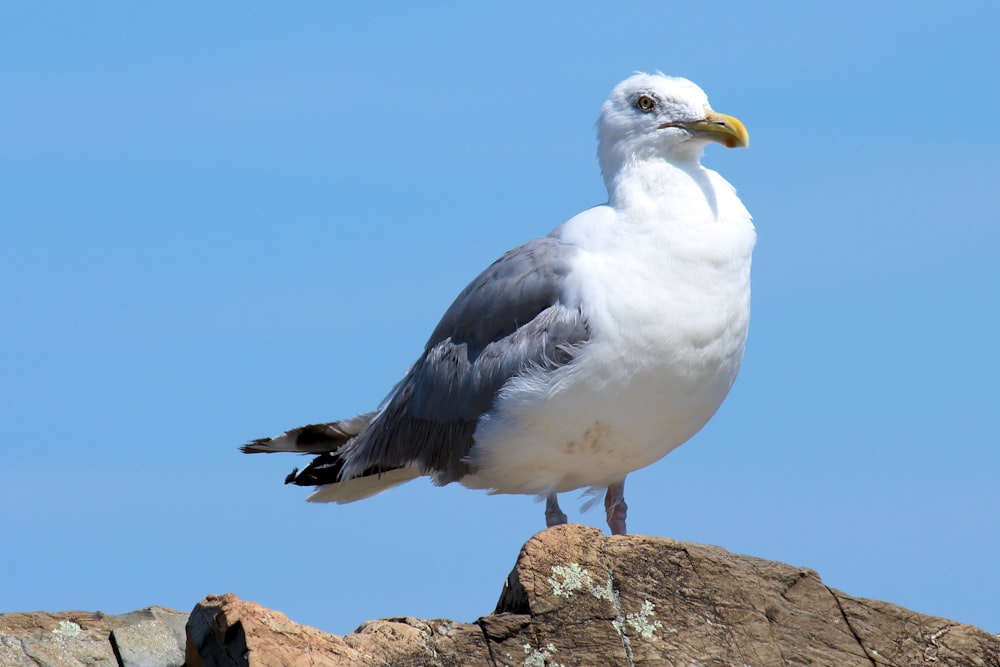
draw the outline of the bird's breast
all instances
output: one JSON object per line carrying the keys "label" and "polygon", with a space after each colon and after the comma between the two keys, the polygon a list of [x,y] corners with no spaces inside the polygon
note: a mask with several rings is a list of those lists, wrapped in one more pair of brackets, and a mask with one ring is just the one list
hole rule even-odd
{"label": "bird's breast", "polygon": [[592,336],[570,364],[553,371],[530,371],[508,383],[491,412],[480,422],[470,460],[478,474],[477,483],[505,492],[536,493],[610,484],[666,455],[701,429],[722,403],[738,373],[748,330],[750,253],[753,245],[753,228],[747,224],[668,235],[625,229],[582,251],[567,281],[566,296],[582,309]]}
{"label": "bird's breast", "polygon": [[593,345],[580,360],[592,386],[601,388],[602,395],[616,397],[617,409],[629,414],[629,429],[643,431],[634,437],[649,441],[657,438],[667,451],[689,439],[714,414],[732,386],[741,363],[748,330],[750,302],[749,251],[741,252],[738,240],[723,236],[712,243],[710,238],[703,241],[704,253],[691,238],[684,245],[691,253],[678,252],[678,246],[666,249],[654,258],[656,249],[647,244],[633,250],[643,261],[637,261],[632,253],[592,256],[593,265],[582,273],[587,284],[580,289],[588,306],[586,313],[591,328]]}

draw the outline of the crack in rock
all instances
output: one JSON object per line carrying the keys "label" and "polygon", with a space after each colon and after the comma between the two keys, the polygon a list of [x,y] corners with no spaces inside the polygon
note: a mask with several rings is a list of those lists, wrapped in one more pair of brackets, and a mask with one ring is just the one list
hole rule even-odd
{"label": "crack in rock", "polygon": [[610,566],[607,571],[607,578],[606,589],[608,597],[612,604],[616,613],[616,617],[612,624],[621,639],[629,667],[635,667],[634,655],[631,640],[625,632],[625,627],[626,617],[623,611],[619,592],[614,587],[614,582],[613,573]]}
{"label": "crack in rock", "polygon": [[826,589],[834,599],[844,621],[847,627],[865,655],[871,663],[873,667],[878,667],[878,664],[872,655],[879,657],[877,651],[873,649],[869,650],[864,644],[860,636],[855,629],[847,616],[840,599],[830,587],[823,584]]}

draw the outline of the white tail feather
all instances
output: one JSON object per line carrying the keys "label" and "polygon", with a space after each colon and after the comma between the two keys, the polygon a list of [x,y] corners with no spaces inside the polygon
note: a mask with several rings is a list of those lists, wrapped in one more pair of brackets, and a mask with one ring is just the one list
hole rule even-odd
{"label": "white tail feather", "polygon": [[391,488],[412,480],[420,476],[420,472],[414,468],[400,468],[383,473],[355,478],[341,482],[319,486],[306,500],[310,502],[331,502],[342,504],[358,501],[378,494]]}

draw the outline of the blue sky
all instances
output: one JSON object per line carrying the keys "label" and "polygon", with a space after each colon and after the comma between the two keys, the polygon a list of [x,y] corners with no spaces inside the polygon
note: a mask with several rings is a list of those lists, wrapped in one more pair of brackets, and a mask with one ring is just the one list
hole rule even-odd
{"label": "blue sky", "polygon": [[[0,9],[0,311],[1,528],[0,611],[83,609],[119,613],[155,603],[188,611],[205,594],[231,591],[327,631],[347,633],[364,619],[405,615],[471,620],[491,610],[522,543],[543,526],[543,507],[527,497],[496,497],[421,480],[350,507],[307,505],[306,490],[281,485],[296,457],[244,457],[235,448],[249,439],[372,409],[412,361],[454,295],[492,259],[606,198],[595,160],[594,120],[610,87],[636,70],[660,70],[699,82],[717,109],[743,119],[753,138],[749,151],[709,147],[704,160],[738,187],[758,226],[751,333],[742,375],[716,418],[687,445],[629,479],[630,531],[725,546],[728,550],[815,568],[833,588],[1000,631],[1000,539],[995,522],[1000,503],[1000,216],[997,212],[999,13],[987,3],[608,3],[400,4],[126,3],[7,4]],[[604,527],[600,511],[582,514],[569,494],[562,501],[572,520]]]}

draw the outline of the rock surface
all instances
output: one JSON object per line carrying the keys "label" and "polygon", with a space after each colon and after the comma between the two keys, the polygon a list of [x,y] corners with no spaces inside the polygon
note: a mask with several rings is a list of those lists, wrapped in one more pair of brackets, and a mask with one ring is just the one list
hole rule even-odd
{"label": "rock surface", "polygon": [[190,615],[157,606],[117,616],[86,612],[0,614],[0,667],[180,667],[354,666],[440,666],[467,665],[536,667],[628,665],[733,665],[894,666],[931,665],[1000,667],[1000,638],[967,625],[918,614],[887,603],[851,597],[826,586],[814,571],[729,553],[719,548],[641,536],[605,537],[595,529],[569,524],[541,532],[525,544],[494,612],[471,623],[398,617],[368,622],[342,638],[290,621],[285,615],[229,594],[205,598]]}
{"label": "rock surface", "polygon": [[185,629],[189,614],[159,607],[152,607],[120,615],[106,615],[99,612],[21,613],[0,614],[0,667],[74,667],[83,665],[95,667],[178,667],[184,663]]}
{"label": "rock surface", "polygon": [[187,666],[192,667],[343,665],[445,666],[462,665],[549,667],[632,665],[806,665],[839,667],[885,665],[939,665],[1000,667],[1000,639],[974,627],[911,612],[892,604],[852,597],[825,586],[814,571],[729,553],[723,549],[637,535],[606,538],[595,529],[571,524],[543,531],[525,544],[493,613],[472,623],[395,618],[368,622],[342,638],[291,622],[286,616],[230,595],[208,597],[196,606],[188,623]]}

